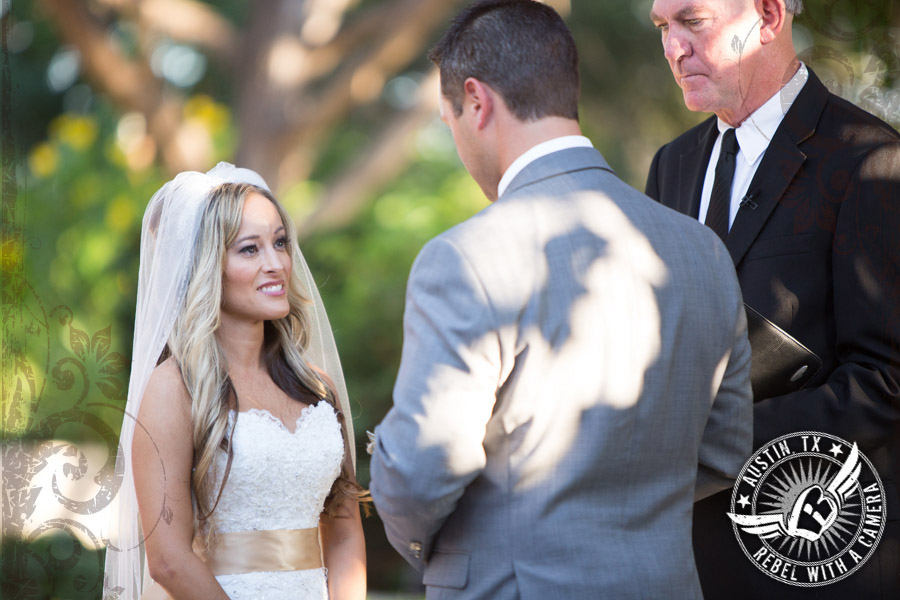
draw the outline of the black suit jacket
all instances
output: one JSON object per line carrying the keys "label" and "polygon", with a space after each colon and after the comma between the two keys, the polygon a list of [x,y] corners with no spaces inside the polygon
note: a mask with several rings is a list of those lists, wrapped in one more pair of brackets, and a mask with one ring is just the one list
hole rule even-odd
{"label": "black suit jacket", "polygon": [[[879,550],[860,571],[840,582],[816,589],[791,588],[760,573],[740,552],[727,516],[729,494],[723,493],[695,506],[695,552],[706,597],[841,597],[863,591],[866,597],[900,598],[900,506],[897,482],[900,477],[900,135],[885,123],[831,93],[810,70],[810,77],[776,132],[747,191],[752,199],[740,208],[725,243],[736,267],[745,301],[822,358],[823,368],[805,389],[783,396],[754,399],[754,439],[756,448],[784,434],[808,430],[826,432],[857,443],[876,468],[886,488],[888,524]],[[698,215],[703,180],[717,132],[715,116],[662,147],[653,159],[646,187],[647,194],[667,206],[694,217]]]}

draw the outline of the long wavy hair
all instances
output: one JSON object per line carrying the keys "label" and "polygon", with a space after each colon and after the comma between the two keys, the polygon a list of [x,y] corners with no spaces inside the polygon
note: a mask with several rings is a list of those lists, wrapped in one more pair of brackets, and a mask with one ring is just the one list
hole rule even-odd
{"label": "long wavy hair", "polygon": [[[184,383],[191,398],[193,461],[191,488],[194,500],[194,529],[207,545],[215,529],[213,515],[227,481],[233,455],[232,438],[237,418],[229,428],[229,410],[238,411],[240,401],[228,373],[228,363],[215,334],[219,327],[223,292],[223,278],[226,250],[235,240],[240,228],[244,203],[249,194],[257,193],[267,198],[276,207],[285,229],[291,256],[291,272],[287,292],[290,311],[284,318],[265,322],[263,357],[269,374],[278,387],[295,400],[314,405],[321,401],[330,403],[337,412],[345,442],[344,459],[340,474],[325,502],[325,513],[336,517],[338,507],[344,499],[363,499],[366,494],[356,481],[349,451],[345,418],[336,402],[335,393],[316,370],[304,360],[303,353],[308,346],[309,319],[307,308],[311,303],[300,283],[303,279],[301,260],[293,223],[283,208],[268,191],[250,184],[224,183],[211,191],[200,225],[184,307],[179,313],[161,360],[170,354],[179,366]],[[227,464],[218,489],[214,489],[216,457],[219,452],[227,453]]]}

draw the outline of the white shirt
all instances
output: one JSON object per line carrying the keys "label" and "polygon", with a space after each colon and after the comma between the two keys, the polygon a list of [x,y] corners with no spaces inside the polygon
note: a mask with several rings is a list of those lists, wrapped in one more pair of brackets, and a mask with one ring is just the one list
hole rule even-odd
{"label": "white shirt", "polygon": [[514,178],[529,164],[542,157],[561,150],[579,147],[593,147],[592,143],[588,138],[578,135],[572,135],[555,138],[535,145],[512,162],[503,175],[498,185],[498,198],[500,198]]}
{"label": "white shirt", "polygon": [[[748,193],[748,189],[772,137],[799,93],[808,80],[808,70],[802,62],[799,70],[789,82],[751,115],[734,131],[740,148],[736,158],[735,171],[732,186],[729,220],[729,230],[733,223],[742,201]],[[718,123],[719,134],[713,147],[705,177],[701,197],[698,219],[702,224],[706,219],[715,176],[715,169],[720,151],[723,132],[732,127],[719,118]]]}

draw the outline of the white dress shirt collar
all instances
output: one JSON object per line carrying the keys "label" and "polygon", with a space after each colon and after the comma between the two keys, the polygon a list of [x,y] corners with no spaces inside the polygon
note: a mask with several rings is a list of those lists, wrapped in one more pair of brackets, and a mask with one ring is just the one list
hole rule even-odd
{"label": "white dress shirt collar", "polygon": [[[729,214],[729,227],[733,224],[741,205],[749,192],[749,188],[771,140],[797,96],[808,80],[809,72],[805,65],[801,64],[799,70],[786,85],[760,107],[735,130],[737,139],[740,147],[736,158]],[[715,169],[720,151],[724,131],[728,129],[729,125],[720,120],[718,122],[719,134],[714,143],[705,174],[697,220],[704,223],[708,211],[715,174]]]}
{"label": "white dress shirt collar", "polygon": [[594,147],[588,138],[578,135],[572,135],[555,138],[535,145],[512,162],[503,175],[498,185],[498,199],[502,196],[514,178],[529,164],[542,157],[561,150],[579,147]]}
{"label": "white dress shirt collar", "polygon": [[[745,156],[748,163],[754,164],[766,149],[788,110],[805,84],[808,78],[808,69],[802,62],[800,67],[791,80],[745,120],[735,131],[740,150]],[[732,127],[718,118],[718,128],[721,134]]]}

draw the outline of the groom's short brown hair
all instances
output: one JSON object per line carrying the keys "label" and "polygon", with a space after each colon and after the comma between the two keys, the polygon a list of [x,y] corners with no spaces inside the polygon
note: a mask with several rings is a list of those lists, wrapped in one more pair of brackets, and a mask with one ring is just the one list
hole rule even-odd
{"label": "groom's short brown hair", "polygon": [[463,86],[465,80],[471,76],[488,85],[502,96],[509,110],[522,122],[550,116],[578,119],[579,76],[577,51],[571,34],[559,15],[550,6],[531,0],[482,0],[471,5],[455,18],[446,32],[429,53],[429,58],[440,68],[441,92],[452,104],[456,116],[461,115]]}

